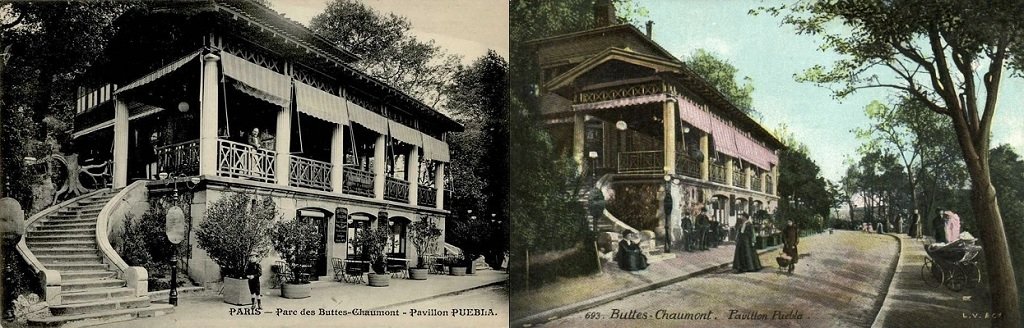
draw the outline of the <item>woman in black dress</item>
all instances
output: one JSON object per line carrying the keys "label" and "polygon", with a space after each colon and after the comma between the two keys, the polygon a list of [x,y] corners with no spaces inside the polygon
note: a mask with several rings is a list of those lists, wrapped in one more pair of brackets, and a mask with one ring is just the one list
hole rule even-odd
{"label": "woman in black dress", "polygon": [[256,309],[262,309],[261,304],[261,292],[260,287],[261,265],[254,259],[250,259],[250,263],[246,267],[245,273],[248,280],[248,285],[252,300],[252,304],[251,308]]}
{"label": "woman in black dress", "polygon": [[636,271],[646,269],[648,265],[646,255],[644,255],[638,243],[638,236],[633,231],[627,230],[623,232],[623,237],[619,244],[618,252],[616,255],[616,261],[621,269],[625,271]]}
{"label": "woman in black dress", "polygon": [[739,222],[737,224],[737,237],[736,246],[733,263],[733,270],[738,273],[747,272],[753,272],[761,270],[762,266],[760,262],[759,257],[753,245],[753,239],[754,233],[747,214],[741,214]]}

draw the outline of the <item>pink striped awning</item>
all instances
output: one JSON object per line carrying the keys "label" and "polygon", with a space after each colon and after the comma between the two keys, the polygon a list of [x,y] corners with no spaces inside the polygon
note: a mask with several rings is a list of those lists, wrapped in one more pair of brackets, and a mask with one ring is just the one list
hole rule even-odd
{"label": "pink striped awning", "polygon": [[685,123],[705,132],[711,133],[713,115],[702,107],[683,97],[676,97],[679,110],[680,119]]}
{"label": "pink striped awning", "polygon": [[681,122],[692,126],[708,133],[712,136],[715,150],[729,156],[744,160],[762,169],[767,170],[778,163],[778,158],[775,152],[757,142],[748,135],[714,114],[684,97],[676,97],[679,108],[679,114]]}
{"label": "pink striped awning", "polygon": [[668,97],[664,94],[655,94],[653,95],[648,95],[617,99],[590,103],[578,104],[572,106],[573,111],[605,109],[638,105],[656,102],[665,101]]}

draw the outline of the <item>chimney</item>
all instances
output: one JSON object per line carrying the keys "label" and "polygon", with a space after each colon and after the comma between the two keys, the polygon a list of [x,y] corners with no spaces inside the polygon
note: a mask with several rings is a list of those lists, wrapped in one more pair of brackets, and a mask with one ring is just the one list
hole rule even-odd
{"label": "chimney", "polygon": [[646,34],[649,39],[653,40],[653,31],[652,33],[654,22],[650,20],[646,22]]}
{"label": "chimney", "polygon": [[593,7],[595,22],[595,28],[605,27],[618,24],[617,16],[616,15],[614,5],[610,0],[596,0]]}

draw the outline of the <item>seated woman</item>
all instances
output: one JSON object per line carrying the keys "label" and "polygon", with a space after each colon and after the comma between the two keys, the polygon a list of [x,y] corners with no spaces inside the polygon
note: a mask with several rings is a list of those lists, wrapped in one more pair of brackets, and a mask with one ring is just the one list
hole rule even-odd
{"label": "seated woman", "polygon": [[619,244],[618,252],[615,257],[616,261],[619,265],[620,269],[627,271],[636,271],[646,269],[648,265],[646,256],[642,251],[639,245],[640,236],[630,230],[623,231],[623,237]]}

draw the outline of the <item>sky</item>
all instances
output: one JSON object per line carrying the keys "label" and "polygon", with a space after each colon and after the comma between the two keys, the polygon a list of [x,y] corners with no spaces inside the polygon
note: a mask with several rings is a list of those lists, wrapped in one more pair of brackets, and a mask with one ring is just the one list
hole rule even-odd
{"label": "sky", "polygon": [[[840,57],[833,53],[825,53],[818,50],[820,43],[816,37],[797,35],[791,26],[780,26],[780,19],[766,15],[752,16],[747,13],[752,8],[771,5],[780,1],[636,0],[639,5],[645,7],[649,13],[647,20],[654,21],[654,40],[683,61],[699,48],[710,50],[718,57],[727,60],[739,70],[738,77],[749,76],[754,82],[753,105],[763,116],[762,124],[771,131],[784,122],[798,139],[807,145],[811,157],[822,169],[823,177],[836,181],[845,173],[844,159],[855,154],[860,143],[850,131],[859,127],[868,127],[870,122],[864,114],[864,109],[874,98],[885,103],[891,98],[889,89],[862,90],[840,101],[833,99],[830,90],[808,83],[797,83],[793,76],[816,64],[827,66]],[[1024,89],[1024,79],[1004,77],[1003,86],[993,127],[993,146],[1008,142],[1019,152],[1024,150],[1024,97],[1019,96]]]}
{"label": "sky", "polygon": [[[363,2],[381,13],[392,12],[409,19],[412,25],[411,33],[421,40],[433,40],[442,48],[451,53],[463,56],[463,62],[469,64],[475,59],[486,54],[488,49],[494,50],[501,56],[507,59],[509,51],[508,32],[508,0],[363,0]],[[271,0],[271,7],[290,18],[308,26],[309,21],[326,7],[328,0]]]}

